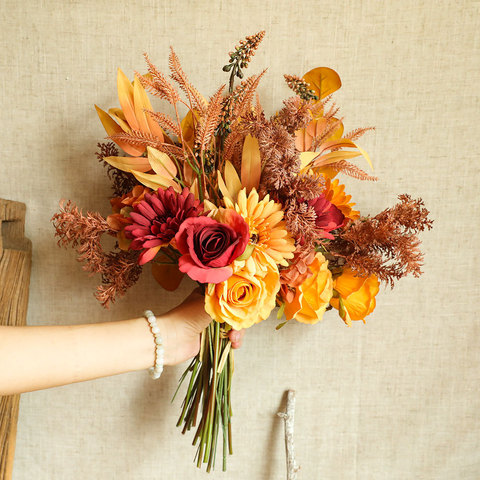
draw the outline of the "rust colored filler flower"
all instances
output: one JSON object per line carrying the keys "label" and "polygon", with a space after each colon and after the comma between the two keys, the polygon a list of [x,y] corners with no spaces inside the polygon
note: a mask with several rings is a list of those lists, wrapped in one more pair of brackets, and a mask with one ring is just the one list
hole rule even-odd
{"label": "rust colored filler flower", "polygon": [[179,194],[171,187],[166,190],[159,189],[151,194],[145,194],[144,200],[136,205],[130,215],[134,223],[125,228],[126,237],[133,240],[129,248],[135,250],[142,250],[138,262],[142,265],[152,260],[158,252],[162,246],[169,244],[179,230],[181,224],[186,218],[199,216],[203,211],[203,207],[193,194],[186,188]]}

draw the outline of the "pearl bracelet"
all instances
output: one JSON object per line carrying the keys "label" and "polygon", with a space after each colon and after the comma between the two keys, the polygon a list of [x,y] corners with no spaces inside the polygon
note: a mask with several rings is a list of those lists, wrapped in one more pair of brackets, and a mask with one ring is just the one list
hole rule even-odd
{"label": "pearl bracelet", "polygon": [[164,352],[163,343],[162,339],[160,335],[160,330],[157,324],[157,320],[154,314],[150,310],[146,310],[144,314],[150,326],[152,333],[154,337],[155,345],[155,361],[154,366],[149,368],[149,373],[152,379],[158,379],[163,372],[164,358]]}

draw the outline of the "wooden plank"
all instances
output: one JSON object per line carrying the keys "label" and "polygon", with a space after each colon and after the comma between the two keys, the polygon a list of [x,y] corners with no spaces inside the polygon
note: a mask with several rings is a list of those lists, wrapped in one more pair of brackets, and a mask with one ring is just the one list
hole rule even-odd
{"label": "wooden plank", "polygon": [[[32,251],[31,242],[24,237],[26,207],[23,203],[0,199],[0,325],[25,325],[27,313]],[[12,476],[20,398],[20,394],[0,397],[0,480],[11,480]]]}

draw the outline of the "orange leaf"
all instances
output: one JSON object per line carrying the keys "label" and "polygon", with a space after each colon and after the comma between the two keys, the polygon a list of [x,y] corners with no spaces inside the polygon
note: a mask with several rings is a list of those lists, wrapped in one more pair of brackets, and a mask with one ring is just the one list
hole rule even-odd
{"label": "orange leaf", "polygon": [[250,135],[247,135],[244,142],[242,154],[241,173],[241,180],[242,184],[246,189],[247,195],[253,188],[258,189],[260,183],[261,171],[261,160],[258,140]]}
{"label": "orange leaf", "polygon": [[128,172],[132,170],[143,172],[147,172],[151,170],[151,166],[147,158],[143,157],[121,157],[113,156],[111,157],[105,157],[104,160],[111,165],[116,168],[123,171]]}
{"label": "orange leaf", "polygon": [[151,133],[159,138],[162,143],[164,140],[163,131],[156,121],[146,111],[152,111],[152,107],[146,92],[137,77],[135,77],[133,85],[134,95],[134,104],[135,116],[139,123],[141,131]]}
{"label": "orange leaf", "polygon": [[135,130],[140,130],[140,126],[135,114],[134,101],[134,89],[131,83],[121,69],[119,67],[117,75],[117,85],[119,101],[122,109],[124,113],[126,119],[130,127]]}
{"label": "orange leaf", "polygon": [[322,99],[336,91],[341,87],[341,81],[339,75],[334,70],[327,67],[318,67],[306,73],[303,78],[310,86],[310,88],[314,90],[319,98]]}
{"label": "orange leaf", "polygon": [[[165,290],[169,291],[173,291],[177,289],[184,275],[178,268],[178,265],[174,264],[152,263],[152,274],[154,278]],[[156,260],[163,262],[171,261],[160,251],[156,256]]]}
{"label": "orange leaf", "polygon": [[[111,136],[117,134],[125,132],[107,113],[95,105],[96,110],[99,117],[108,135]],[[139,156],[144,152],[145,148],[143,147],[138,147],[131,145],[126,142],[114,140],[117,145],[121,148],[127,153],[134,156]]]}

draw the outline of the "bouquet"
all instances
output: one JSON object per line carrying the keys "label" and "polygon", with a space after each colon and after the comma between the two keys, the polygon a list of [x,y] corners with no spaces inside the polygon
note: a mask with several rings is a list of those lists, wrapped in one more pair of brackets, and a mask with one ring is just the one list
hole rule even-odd
{"label": "bouquet", "polygon": [[[206,311],[213,321],[202,334],[200,351],[179,380],[188,384],[178,423],[184,433],[194,428],[193,444],[197,446],[196,465],[206,464],[207,472],[214,467],[218,441],[223,444],[223,470],[232,451],[231,420],[231,393],[234,364],[228,330],[248,328],[266,319],[278,306],[279,329],[292,319],[310,326],[320,321],[327,310],[335,309],[347,326],[364,319],[374,310],[380,282],[391,286],[406,274],[420,275],[423,256],[419,249],[418,233],[433,226],[422,200],[400,195],[398,204],[374,216],[362,216],[340,182],[340,174],[366,181],[378,180],[351,161],[362,158],[371,166],[371,161],[356,141],[370,128],[358,128],[346,133],[338,108],[332,101],[332,94],[342,85],[338,74],[330,68],[317,67],[302,76],[284,75],[293,95],[268,119],[256,90],[266,71],[244,78],[244,73],[264,35],[263,31],[240,42],[229,55],[228,63],[222,68],[230,78],[208,100],[190,83],[173,48],[169,57],[170,78],[158,70],[146,54],[147,74],[135,73],[133,82],[119,69],[117,79],[119,106],[105,111],[95,106],[110,142],[99,144],[98,156],[113,184],[112,213],[105,218],[97,213],[83,213],[69,200],[53,218],[60,244],[75,246],[86,271],[103,276],[95,296],[106,307],[136,282],[145,265],[150,265],[153,276],[165,290],[175,290],[185,274],[203,287]],[[148,93],[166,102],[170,113],[153,109]],[[106,252],[100,243],[104,234],[114,238],[115,248]]]}

